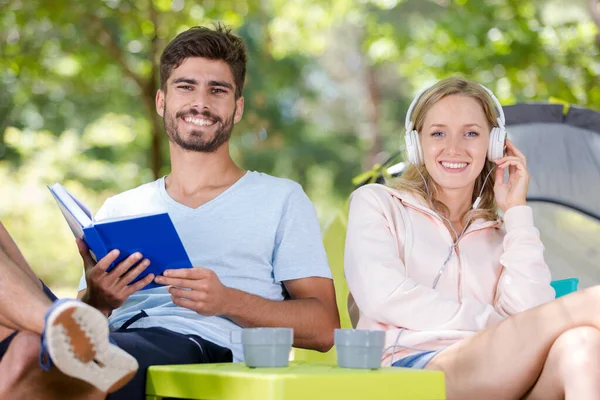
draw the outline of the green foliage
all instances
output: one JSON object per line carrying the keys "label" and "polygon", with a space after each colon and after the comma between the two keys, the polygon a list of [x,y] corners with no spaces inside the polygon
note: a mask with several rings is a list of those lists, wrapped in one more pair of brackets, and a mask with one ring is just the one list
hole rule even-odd
{"label": "green foliage", "polygon": [[442,77],[458,74],[476,79],[494,90],[503,102],[545,101],[551,96],[593,108],[600,108],[597,30],[586,10],[586,0],[521,1],[515,0],[474,1],[440,0],[279,0],[261,1],[213,0],[197,1],[173,0],[0,0],[0,176],[1,180],[0,215],[41,277],[56,286],[73,285],[80,273],[80,264],[72,237],[44,185],[60,180],[96,210],[107,196],[151,180],[169,171],[167,141],[153,106],[158,79],[156,66],[162,49],[172,37],[191,26],[223,20],[247,41],[250,62],[245,90],[246,108],[244,117],[234,130],[231,154],[244,167],[300,181],[314,202],[324,224],[352,190],[351,178],[375,162],[381,162],[399,148],[405,111],[413,94],[424,85]]}

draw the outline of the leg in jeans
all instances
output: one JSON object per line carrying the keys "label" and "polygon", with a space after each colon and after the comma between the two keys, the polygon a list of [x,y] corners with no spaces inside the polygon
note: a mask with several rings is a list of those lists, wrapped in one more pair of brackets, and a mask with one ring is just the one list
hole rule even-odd
{"label": "leg in jeans", "polygon": [[138,329],[126,329],[111,333],[111,338],[123,349],[135,357],[139,364],[138,372],[132,380],[121,389],[109,395],[108,400],[141,400],[145,398],[146,375],[148,367],[154,365],[187,364],[226,362],[232,362],[232,354],[230,350],[207,341],[196,335],[185,335],[162,328],[142,328]]}

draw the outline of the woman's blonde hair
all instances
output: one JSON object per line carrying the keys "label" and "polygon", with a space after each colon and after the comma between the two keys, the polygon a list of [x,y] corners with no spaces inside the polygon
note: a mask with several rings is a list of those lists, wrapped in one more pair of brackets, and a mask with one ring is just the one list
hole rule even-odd
{"label": "woman's blonde hair", "polygon": [[[417,101],[410,118],[413,123],[414,128],[418,133],[422,129],[425,117],[434,104],[447,96],[454,95],[460,95],[473,98],[480,104],[486,117],[490,129],[497,124],[498,115],[494,103],[487,92],[477,82],[455,77],[451,77],[438,82],[424,92]],[[449,210],[438,198],[439,188],[433,180],[424,165],[417,166],[410,164],[402,176],[389,183],[395,189],[408,192],[422,199],[429,207],[449,218]],[[471,201],[475,202],[489,173],[490,175],[481,196],[481,200],[477,209],[468,211],[462,218],[465,225],[470,221],[480,218],[487,220],[494,220],[498,218],[496,202],[494,192],[495,174],[490,172],[495,164],[486,159],[484,166],[475,183]],[[429,194],[426,192],[429,187]]]}

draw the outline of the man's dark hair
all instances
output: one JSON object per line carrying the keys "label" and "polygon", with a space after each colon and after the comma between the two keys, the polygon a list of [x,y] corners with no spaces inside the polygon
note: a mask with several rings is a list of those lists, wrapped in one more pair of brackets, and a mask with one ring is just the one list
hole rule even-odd
{"label": "man's dark hair", "polygon": [[219,23],[215,25],[215,30],[199,26],[193,27],[177,35],[167,46],[161,55],[160,64],[160,77],[161,89],[165,91],[167,81],[173,69],[179,67],[187,57],[200,57],[212,60],[224,60],[229,66],[236,86],[235,99],[239,98],[242,94],[245,79],[247,58],[245,42],[241,38],[231,33],[231,29]]}

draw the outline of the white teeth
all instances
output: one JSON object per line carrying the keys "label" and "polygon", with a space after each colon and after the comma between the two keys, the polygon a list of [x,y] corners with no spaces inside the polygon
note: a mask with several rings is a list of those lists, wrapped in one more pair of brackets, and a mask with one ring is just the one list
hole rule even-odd
{"label": "white teeth", "polygon": [[441,162],[442,165],[447,168],[454,169],[459,169],[464,168],[469,164],[465,163],[455,163],[445,162]]}
{"label": "white teeth", "polygon": [[191,117],[187,117],[183,119],[185,122],[192,123],[196,125],[203,126],[209,126],[214,124],[214,121],[205,119],[195,118]]}

